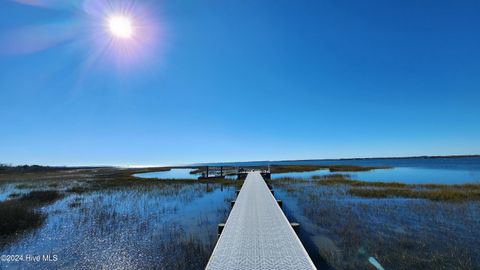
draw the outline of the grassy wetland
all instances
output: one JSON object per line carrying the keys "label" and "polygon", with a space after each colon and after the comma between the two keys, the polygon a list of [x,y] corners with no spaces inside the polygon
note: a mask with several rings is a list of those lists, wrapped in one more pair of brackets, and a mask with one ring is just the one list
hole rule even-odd
{"label": "grassy wetland", "polygon": [[[222,178],[204,180],[139,178],[133,175],[155,172],[172,172],[171,168],[82,168],[43,169],[27,168],[0,172],[0,254],[53,254],[58,256],[58,261],[35,264],[23,262],[11,262],[4,265],[26,269],[55,267],[76,269],[109,268],[203,269],[215,245],[217,237],[217,224],[225,222],[230,211],[230,201],[235,198],[235,191],[241,187],[242,181]],[[299,236],[317,266],[327,266],[332,269],[373,269],[372,258],[386,269],[480,269],[480,259],[476,248],[480,245],[480,183],[446,185],[387,181],[362,181],[352,178],[348,173],[373,171],[380,169],[390,171],[388,166],[318,165],[271,165],[273,176],[269,182],[275,190],[275,196],[283,201],[283,208],[289,220],[301,224]],[[200,175],[206,167],[184,168]],[[306,177],[284,177],[291,173],[311,173]],[[323,175],[310,175],[318,172],[328,172]]]}
{"label": "grassy wetland", "polygon": [[2,198],[0,205],[0,248],[1,254],[53,254],[58,256],[58,262],[27,263],[23,262],[2,262],[5,266],[35,269],[57,267],[61,268],[90,269],[103,267],[141,269],[154,267],[160,269],[202,269],[206,264],[217,238],[217,224],[225,221],[230,210],[230,203],[240,182],[214,180],[210,182],[177,179],[173,180],[142,179],[130,176],[135,173],[152,171],[154,169],[125,169],[103,168],[90,170],[86,169],[68,171],[2,174],[0,182],[0,191]]}
{"label": "grassy wetland", "polygon": [[369,261],[372,257],[386,269],[476,269],[480,267],[480,257],[477,250],[480,245],[480,195],[480,184],[448,185],[413,185],[391,182],[366,182],[353,180],[343,175],[333,175],[304,178],[280,178],[272,181],[278,198],[284,200],[284,207],[288,217],[301,223],[301,237],[314,260],[325,260],[333,269],[375,269]]}

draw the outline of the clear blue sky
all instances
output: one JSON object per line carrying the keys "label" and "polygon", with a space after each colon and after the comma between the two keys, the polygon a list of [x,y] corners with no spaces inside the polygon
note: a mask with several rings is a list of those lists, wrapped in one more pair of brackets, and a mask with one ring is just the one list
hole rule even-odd
{"label": "clear blue sky", "polygon": [[197,162],[423,155],[480,154],[480,1],[397,1],[369,0],[361,1],[289,0],[125,1],[121,4],[135,1],[134,13],[148,24],[148,29],[137,34],[135,44],[123,44],[128,50],[105,46],[98,33],[98,16],[94,9],[102,9],[102,1],[18,0],[1,0],[0,9],[0,162],[20,164],[83,165],[173,164]]}

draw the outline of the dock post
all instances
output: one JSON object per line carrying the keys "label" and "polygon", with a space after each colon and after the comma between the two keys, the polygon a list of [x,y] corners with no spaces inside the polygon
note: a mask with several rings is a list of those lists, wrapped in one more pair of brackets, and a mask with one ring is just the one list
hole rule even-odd
{"label": "dock post", "polygon": [[300,224],[295,222],[291,222],[290,224],[296,233],[298,234],[300,226]]}
{"label": "dock post", "polygon": [[220,236],[223,231],[225,224],[226,223],[219,223],[217,229],[217,236],[220,237]]}

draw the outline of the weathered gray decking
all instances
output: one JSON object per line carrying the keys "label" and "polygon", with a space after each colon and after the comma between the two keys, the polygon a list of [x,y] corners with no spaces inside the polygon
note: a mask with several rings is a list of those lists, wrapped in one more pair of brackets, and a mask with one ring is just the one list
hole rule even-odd
{"label": "weathered gray decking", "polygon": [[207,265],[206,269],[220,269],[224,270],[235,269],[316,269],[304,247],[261,176],[257,171],[248,174],[226,223],[221,235]]}

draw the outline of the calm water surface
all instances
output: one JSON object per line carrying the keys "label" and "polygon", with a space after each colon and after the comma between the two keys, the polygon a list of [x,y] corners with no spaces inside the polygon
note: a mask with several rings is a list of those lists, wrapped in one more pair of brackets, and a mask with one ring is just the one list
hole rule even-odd
{"label": "calm water surface", "polygon": [[408,167],[414,167],[438,169],[469,170],[480,171],[480,157],[464,157],[460,158],[393,158],[383,159],[379,158],[365,159],[346,159],[336,160],[332,159],[328,160],[307,160],[285,161],[269,161],[249,162],[227,163],[213,163],[208,165],[216,166],[219,165],[244,166],[265,166],[269,164],[272,165],[347,165],[370,166]]}
{"label": "calm water surface", "polygon": [[[350,172],[341,174],[348,174],[354,179],[369,181],[399,182],[417,184],[429,183],[448,184],[476,183],[480,182],[480,157],[464,157],[460,158],[402,158],[380,159],[354,159],[332,160],[310,160],[288,161],[272,161],[229,163],[218,163],[209,165],[249,166],[286,165],[346,165],[369,166],[382,166],[393,167],[393,169],[375,170],[364,172]],[[327,170],[316,170],[318,171],[296,173],[274,174],[271,178],[292,177],[308,178],[315,175],[326,175],[331,173]]]}
{"label": "calm water surface", "polygon": [[[334,172],[348,175],[353,179],[368,181],[400,182],[411,184],[425,184],[429,183],[446,184],[453,184],[476,183],[480,183],[480,158],[474,157],[469,158],[421,158],[399,159],[376,159],[354,160],[319,160],[299,161],[267,162],[234,163],[224,164],[208,164],[213,166],[217,165],[234,166],[249,166],[256,165],[260,166],[269,164],[286,165],[347,165],[370,166],[385,166],[394,167],[391,169],[381,169],[364,172]],[[134,176],[142,178],[175,179],[197,179],[199,175],[191,174],[192,169],[171,169],[170,171],[154,172],[134,174]],[[308,178],[317,175],[325,175],[332,174],[327,170],[315,170],[317,171],[305,172],[285,173],[272,175],[273,179],[284,177],[291,177]],[[226,179],[233,179],[237,176],[227,176]]]}
{"label": "calm water surface", "polygon": [[172,169],[168,171],[153,172],[143,173],[134,174],[135,177],[144,178],[149,178],[168,179],[198,179],[198,175],[194,174],[190,174],[190,172],[194,170],[192,169]]}
{"label": "calm water surface", "polygon": [[[480,171],[476,170],[456,169],[440,169],[416,167],[398,167],[390,169],[380,169],[362,172],[333,172],[333,174],[340,174],[348,175],[353,179],[365,181],[400,182],[410,184],[425,184],[429,183],[444,184],[480,183]],[[284,177],[307,178],[318,175],[327,175],[332,174],[328,169],[324,170],[319,170],[308,172],[299,172],[289,173],[273,174],[271,178],[276,179]]]}

